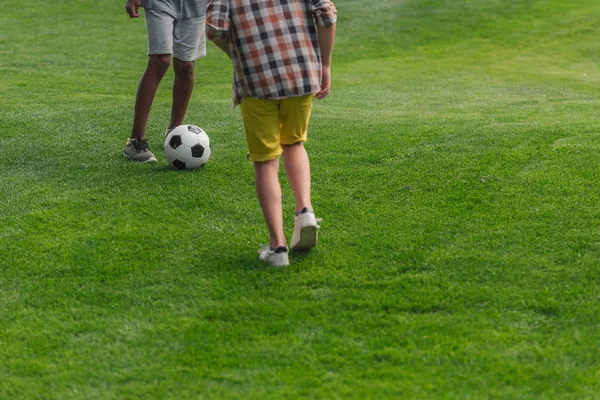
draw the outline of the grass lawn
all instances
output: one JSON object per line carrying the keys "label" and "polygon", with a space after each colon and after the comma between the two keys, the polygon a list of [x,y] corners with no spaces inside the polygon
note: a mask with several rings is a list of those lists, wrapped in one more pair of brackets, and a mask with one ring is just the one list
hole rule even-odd
{"label": "grass lawn", "polygon": [[[230,62],[211,43],[208,56],[197,63],[197,83],[186,121],[203,127],[211,137],[213,155],[204,169],[192,172],[170,171],[162,153],[162,136],[169,119],[172,72],[164,79],[153,107],[147,135],[160,163],[142,166],[125,160],[121,153],[131,128],[135,89],[146,62],[145,21],[127,19],[123,1],[1,1],[0,8],[0,399],[100,399],[295,398],[600,399],[600,3],[596,0],[384,0],[338,0],[338,33],[334,55],[332,95],[315,105],[307,147],[312,160],[313,204],[323,220],[319,247],[307,255],[292,255],[290,268],[272,270],[259,262],[255,251],[268,237],[254,192],[253,167],[245,159],[245,144],[239,110],[231,110]],[[289,185],[284,185],[285,223],[291,237],[293,201]]]}

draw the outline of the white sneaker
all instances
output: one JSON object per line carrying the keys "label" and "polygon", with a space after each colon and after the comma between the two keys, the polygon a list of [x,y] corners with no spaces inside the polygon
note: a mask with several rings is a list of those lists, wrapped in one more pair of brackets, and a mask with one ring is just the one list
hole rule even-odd
{"label": "white sneaker", "polygon": [[291,246],[292,250],[296,251],[309,250],[317,245],[318,236],[317,232],[319,227],[318,223],[322,219],[317,219],[313,211],[305,207],[295,218],[294,229],[291,242]]}
{"label": "white sneaker", "polygon": [[267,262],[273,266],[279,267],[280,266],[289,266],[288,248],[281,246],[276,249],[271,250],[269,245],[261,245],[261,247],[258,251],[260,261],[261,260]]}

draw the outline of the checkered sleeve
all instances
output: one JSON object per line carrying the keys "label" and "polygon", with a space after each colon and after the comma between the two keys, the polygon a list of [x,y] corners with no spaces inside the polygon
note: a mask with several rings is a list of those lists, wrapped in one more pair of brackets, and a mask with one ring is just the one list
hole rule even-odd
{"label": "checkered sleeve", "polygon": [[337,17],[337,12],[335,7],[332,1],[328,0],[311,0],[311,8],[314,19],[318,27],[327,27],[332,25],[336,23]]}
{"label": "checkered sleeve", "polygon": [[229,0],[209,0],[207,9],[206,26],[206,34],[207,38],[213,41],[227,41],[231,25],[229,5]]}

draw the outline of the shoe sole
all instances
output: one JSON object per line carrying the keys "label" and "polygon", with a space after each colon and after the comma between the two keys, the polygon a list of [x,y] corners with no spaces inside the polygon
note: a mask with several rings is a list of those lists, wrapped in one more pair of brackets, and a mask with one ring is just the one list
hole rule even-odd
{"label": "shoe sole", "polygon": [[280,267],[289,266],[289,261],[285,262],[280,262],[272,263],[274,262],[269,262],[270,265],[274,267]]}
{"label": "shoe sole", "polygon": [[300,239],[298,243],[292,247],[292,250],[297,251],[305,251],[314,248],[317,244],[318,237],[317,232],[318,228],[315,226],[307,226],[302,228],[300,234]]}
{"label": "shoe sole", "polygon": [[266,258],[268,259],[263,259],[259,257],[260,260],[267,263],[271,266],[275,267],[279,267],[288,266],[289,264],[289,260],[290,259],[286,258],[283,260],[273,260]]}
{"label": "shoe sole", "polygon": [[152,157],[147,160],[143,161],[139,160],[135,160],[124,152],[123,151],[123,155],[128,159],[132,161],[135,161],[143,163],[150,163],[157,162],[157,159],[154,157]]}

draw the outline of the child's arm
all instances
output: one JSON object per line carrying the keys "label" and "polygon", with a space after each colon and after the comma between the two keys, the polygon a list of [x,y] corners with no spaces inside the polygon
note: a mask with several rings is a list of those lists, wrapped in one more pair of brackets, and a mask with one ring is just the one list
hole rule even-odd
{"label": "child's arm", "polygon": [[318,34],[318,43],[321,56],[322,71],[321,80],[321,87],[315,96],[318,100],[327,96],[330,91],[330,66],[336,28],[337,14],[335,6],[331,0],[311,0],[311,8],[314,20],[317,26]]}
{"label": "child's arm", "polygon": [[321,99],[327,96],[330,91],[330,72],[331,58],[335,36],[336,26],[334,22],[333,24],[326,27],[318,27],[318,39],[321,55],[322,72],[321,83],[321,87],[315,96],[317,99]]}
{"label": "child's arm", "polygon": [[209,0],[207,7],[206,34],[207,38],[214,42],[215,44],[229,56],[230,55],[229,44],[229,31],[231,24],[229,13],[229,4],[228,0]]}

